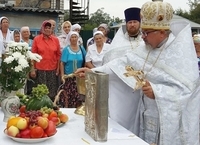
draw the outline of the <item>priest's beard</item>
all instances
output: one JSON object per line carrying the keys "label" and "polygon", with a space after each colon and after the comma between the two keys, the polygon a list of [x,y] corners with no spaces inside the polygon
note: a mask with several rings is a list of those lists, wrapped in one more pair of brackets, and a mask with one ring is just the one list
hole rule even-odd
{"label": "priest's beard", "polygon": [[139,29],[140,31],[139,27],[138,29],[135,27],[130,27],[132,28],[127,28],[127,31],[130,37],[133,36],[135,36],[139,34]]}

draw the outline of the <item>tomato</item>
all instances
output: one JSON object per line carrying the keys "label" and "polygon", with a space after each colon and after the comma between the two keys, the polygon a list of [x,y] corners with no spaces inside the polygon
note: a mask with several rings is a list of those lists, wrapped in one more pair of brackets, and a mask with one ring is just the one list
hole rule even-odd
{"label": "tomato", "polygon": [[32,128],[30,132],[31,139],[32,138],[42,138],[44,133],[44,131],[41,127],[37,126],[33,128]]}
{"label": "tomato", "polygon": [[21,106],[19,111],[21,112],[19,113],[25,113],[26,109],[26,107],[27,106],[23,105]]}

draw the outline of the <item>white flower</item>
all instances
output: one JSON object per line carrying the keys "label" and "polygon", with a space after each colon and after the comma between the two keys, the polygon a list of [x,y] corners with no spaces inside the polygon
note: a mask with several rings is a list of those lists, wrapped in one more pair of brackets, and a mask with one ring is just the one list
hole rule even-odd
{"label": "white flower", "polygon": [[[0,80],[1,87],[5,90],[9,91],[14,90],[18,90],[24,85],[24,81],[26,78],[26,76],[29,72],[31,68],[31,66],[29,63],[29,61],[34,60],[39,62],[42,58],[41,56],[35,53],[33,53],[30,51],[29,50],[28,44],[25,42],[23,43],[9,42],[5,51],[6,57],[2,59],[0,66],[5,69],[4,70],[0,72]],[[4,79],[1,79],[3,77],[5,77],[6,81],[1,81]],[[13,83],[12,79],[14,79],[16,83]],[[9,75],[12,74],[14,75]]]}
{"label": "white flower", "polygon": [[40,62],[40,61],[42,58],[39,54],[35,53],[30,52],[32,51],[27,51],[27,57],[31,59],[32,60],[36,60],[34,61]]}
{"label": "white flower", "polygon": [[13,63],[11,62],[15,59],[14,58],[13,56],[9,56],[5,58],[4,61],[4,62],[8,64],[11,63]]}
{"label": "white flower", "polygon": [[22,66],[19,65],[14,68],[15,72],[19,72],[22,71]]}
{"label": "white flower", "polygon": [[22,58],[22,54],[19,52],[15,52],[11,55],[16,59],[14,60],[18,60],[21,56]]}
{"label": "white flower", "polygon": [[20,58],[19,58],[18,62],[21,67],[24,68],[29,67],[29,65],[26,59],[22,57]]}

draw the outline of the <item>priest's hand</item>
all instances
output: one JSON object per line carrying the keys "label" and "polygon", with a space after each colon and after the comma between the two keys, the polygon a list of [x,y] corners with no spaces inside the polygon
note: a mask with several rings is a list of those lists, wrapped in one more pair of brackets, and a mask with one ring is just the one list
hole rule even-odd
{"label": "priest's hand", "polygon": [[82,68],[80,68],[75,71],[74,73],[80,77],[85,77],[85,73],[88,72],[92,72],[92,70],[86,67]]}
{"label": "priest's hand", "polygon": [[142,88],[143,92],[147,97],[148,97],[152,99],[155,99],[154,93],[152,88],[149,82],[147,80],[145,84]]}

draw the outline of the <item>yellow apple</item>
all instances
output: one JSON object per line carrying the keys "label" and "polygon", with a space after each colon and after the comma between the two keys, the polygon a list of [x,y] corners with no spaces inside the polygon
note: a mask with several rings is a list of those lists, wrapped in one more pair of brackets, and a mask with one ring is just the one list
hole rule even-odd
{"label": "yellow apple", "polygon": [[21,130],[23,130],[27,128],[28,124],[26,119],[24,118],[23,118],[19,119],[19,121],[17,123],[16,127]]}
{"label": "yellow apple", "polygon": [[19,132],[19,129],[18,128],[14,126],[10,126],[7,130],[7,133],[9,136],[16,137],[16,136]]}

